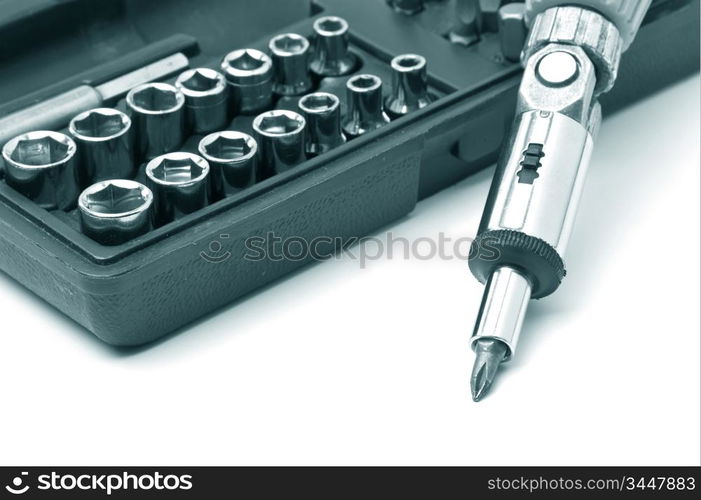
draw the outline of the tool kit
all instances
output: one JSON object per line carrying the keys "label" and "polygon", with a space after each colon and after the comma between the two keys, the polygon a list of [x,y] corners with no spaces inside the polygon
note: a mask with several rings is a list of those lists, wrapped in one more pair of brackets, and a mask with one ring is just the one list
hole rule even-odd
{"label": "tool kit", "polygon": [[[138,345],[157,339],[311,262],[410,213],[417,202],[494,163],[512,120],[522,68],[519,58],[526,36],[523,3],[483,0],[478,18],[461,0],[198,0],[0,0],[0,69],[0,138],[3,164],[0,185],[0,269],[109,344]],[[654,0],[637,37],[621,63],[616,87],[600,99],[606,114],[622,108],[699,70],[699,4],[697,0]],[[251,240],[265,248],[272,239],[315,242],[314,251],[298,259],[272,259],[251,250]]]}

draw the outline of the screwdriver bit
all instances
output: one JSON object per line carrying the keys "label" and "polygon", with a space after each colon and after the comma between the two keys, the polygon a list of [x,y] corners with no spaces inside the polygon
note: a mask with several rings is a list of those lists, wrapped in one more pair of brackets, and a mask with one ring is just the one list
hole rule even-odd
{"label": "screwdriver bit", "polygon": [[468,46],[477,42],[480,38],[480,32],[482,28],[482,12],[479,0],[456,0],[455,10],[456,18],[456,24],[449,36],[449,40],[453,43]]}

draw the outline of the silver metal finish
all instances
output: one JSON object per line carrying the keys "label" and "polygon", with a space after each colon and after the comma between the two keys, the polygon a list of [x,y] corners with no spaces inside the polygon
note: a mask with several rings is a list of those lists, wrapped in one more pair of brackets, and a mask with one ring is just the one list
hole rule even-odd
{"label": "silver metal finish", "polygon": [[473,401],[480,401],[489,391],[500,366],[505,357],[508,347],[502,342],[498,340],[485,337],[476,341],[474,345],[474,349],[476,356],[471,377],[471,389]]}
{"label": "silver metal finish", "polygon": [[225,128],[229,122],[228,89],[226,81],[223,75],[217,71],[207,68],[198,68],[188,70],[180,74],[174,85],[185,95],[186,123],[188,131],[197,134],[202,134]]}
{"label": "silver metal finish", "polygon": [[531,285],[525,277],[514,269],[507,267],[501,267],[493,273],[486,284],[477,320],[471,341],[474,350],[475,343],[482,339],[489,339],[501,341],[507,348],[500,362],[510,360],[516,348],[529,301],[531,296]]}
{"label": "silver metal finish", "polygon": [[252,115],[272,106],[273,88],[273,70],[272,61],[268,55],[256,49],[240,49],[231,52],[225,56],[221,64],[221,68],[229,84],[231,108],[234,114]]}
{"label": "silver metal finish", "polygon": [[150,189],[136,181],[120,179],[100,181],[81,192],[78,203],[80,217],[81,231],[94,240],[104,245],[119,245],[147,232],[153,227],[153,195]]}
{"label": "silver metal finish", "polygon": [[[506,229],[520,231],[545,241],[563,256],[572,229],[577,207],[593,145],[593,140],[585,126],[562,114],[544,111],[529,111],[520,118],[509,154],[498,170],[499,189],[488,199],[480,231]],[[530,144],[541,144],[544,155],[541,160],[542,165],[537,171],[537,178],[531,183],[523,182],[521,177],[523,153]]]}
{"label": "silver metal finish", "polygon": [[134,137],[132,133],[131,120],[127,115],[113,108],[97,108],[81,113],[71,120],[68,128],[71,135],[78,146],[80,162],[81,180],[83,184],[91,184],[104,180],[120,178],[132,178],[135,172],[134,147]]}
{"label": "silver metal finish", "polygon": [[206,206],[209,201],[209,175],[210,169],[207,161],[195,154],[183,152],[173,152],[158,157],[150,161],[145,168],[149,186],[154,194],[156,223],[160,225],[179,219]]}
{"label": "silver metal finish", "polygon": [[346,142],[345,138],[341,130],[341,123],[340,100],[333,94],[322,92],[305,95],[299,100],[298,105],[306,120],[307,128],[306,154],[311,157],[324,153]]}
{"label": "silver metal finish", "polygon": [[449,36],[449,40],[454,43],[467,46],[471,45],[479,41],[482,27],[482,12],[479,0],[456,0],[455,6],[456,24]]}
{"label": "silver metal finish", "polygon": [[597,69],[597,77],[595,89],[596,94],[607,92],[614,84],[617,74],[623,47],[623,42],[617,27],[597,12],[572,6],[551,8],[537,15],[533,21],[523,53],[526,63],[531,56],[545,47],[554,44],[573,46],[581,48]]}
{"label": "silver metal finish", "polygon": [[185,138],[185,116],[184,109],[185,97],[177,88],[169,84],[161,83],[147,83],[131,90],[127,95],[126,101],[129,114],[132,120],[135,137],[137,156],[137,160],[149,160],[165,153],[179,149]]}
{"label": "silver metal finish", "polygon": [[1,151],[6,166],[5,177],[8,185],[32,200],[41,207],[50,210],[56,209],[67,210],[75,207],[80,188],[76,144],[68,135],[50,131],[35,131],[17,136],[6,143]]}
{"label": "silver metal finish", "polygon": [[524,18],[525,14],[525,8],[523,3],[509,3],[499,8],[497,12],[498,32],[500,40],[501,51],[504,58],[510,61],[516,62],[520,60],[521,53],[527,36],[527,31]]}
{"label": "silver metal finish", "polygon": [[[593,145],[592,131],[596,131],[600,119],[599,106],[593,99],[596,80],[594,66],[582,49],[574,46],[550,44],[528,58],[519,92],[516,121],[493,181],[497,187],[491,190],[485,208],[479,231],[506,230],[518,231],[547,242],[563,258],[572,229]],[[480,310],[472,339],[472,347],[478,352],[472,384],[473,396],[477,401],[486,394],[501,361],[508,361],[516,351],[524,317],[531,294],[531,287],[526,272],[501,266],[487,280]],[[537,169],[524,167],[525,153],[534,149],[541,154]],[[498,362],[501,344],[507,348],[502,360]]]}
{"label": "silver metal finish", "polygon": [[268,47],[271,54],[275,79],[273,87],[274,92],[283,96],[303,95],[311,89],[313,84],[309,70],[310,44],[306,38],[296,33],[287,33],[273,37],[270,41]]}
{"label": "silver metal finish", "polygon": [[[567,4],[598,12],[612,22],[617,28],[623,40],[623,51],[627,49],[635,37],[649,7],[652,0],[568,0]],[[562,0],[526,0],[527,12],[527,19],[532,20],[540,13],[546,10],[563,4]]]}
{"label": "silver metal finish", "polygon": [[313,24],[314,34],[314,47],[313,56],[310,66],[311,71],[320,76],[341,76],[351,73],[357,65],[357,58],[349,49],[348,23],[342,18],[335,16],[325,16],[317,19]]}
{"label": "silver metal finish", "polygon": [[200,142],[198,148],[200,154],[210,165],[210,182],[214,198],[219,199],[229,196],[251,186],[256,182],[258,161],[258,146],[254,138],[247,134],[236,131],[221,131],[205,136]]}
{"label": "silver metal finish", "polygon": [[0,146],[12,138],[23,133],[35,130],[57,130],[65,127],[75,115],[90,109],[100,107],[104,104],[108,104],[122,97],[133,87],[151,81],[161,80],[188,67],[189,62],[187,57],[181,53],[177,53],[95,87],[83,85],[33,105],[0,118]]}
{"label": "silver metal finish", "polygon": [[[515,123],[495,175],[479,229],[482,234],[494,230],[509,230],[544,241],[562,258],[570,236],[594,140],[601,118],[601,109],[594,97],[613,87],[624,42],[615,26],[596,12],[575,6],[560,7],[558,2],[547,0],[529,0],[529,6],[553,7],[536,14],[523,55],[525,68],[519,92]],[[525,258],[517,270],[505,265],[497,268],[487,280],[472,343],[477,355],[471,383],[474,400],[479,400],[486,394],[501,362],[509,359],[515,352],[532,286],[528,279],[532,275]],[[609,0],[576,2],[591,7],[612,7],[614,2]],[[643,13],[624,0],[619,5],[629,4],[629,11],[641,19],[650,1],[641,2]]]}
{"label": "silver metal finish", "polygon": [[431,98],[428,92],[427,75],[427,63],[425,58],[416,54],[405,54],[394,57],[391,62],[392,74],[392,85],[391,92],[385,102],[385,108],[388,114],[393,117],[398,117],[420,109],[430,104]]}
{"label": "silver metal finish", "polygon": [[382,80],[378,76],[367,74],[361,74],[351,78],[346,82],[347,94],[347,103],[348,107],[342,127],[347,137],[353,138],[376,129],[386,124],[390,121],[383,108]]}
{"label": "silver metal finish", "polygon": [[285,110],[273,110],[258,115],[253,122],[253,128],[256,134],[261,156],[261,177],[265,178],[288,170],[306,159],[305,149],[306,141],[306,121],[304,117],[296,112]]}

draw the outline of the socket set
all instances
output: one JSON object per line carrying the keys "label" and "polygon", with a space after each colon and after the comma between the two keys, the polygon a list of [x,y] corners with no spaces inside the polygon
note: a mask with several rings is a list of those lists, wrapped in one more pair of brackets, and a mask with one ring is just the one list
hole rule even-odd
{"label": "socket set", "polygon": [[[157,339],[314,260],[247,259],[246,242],[253,237],[351,239],[364,236],[409,213],[416,202],[493,163],[510,121],[520,73],[519,54],[526,35],[522,3],[498,1],[466,2],[459,0],[344,0],[230,2],[211,0],[200,2],[210,8],[189,17],[188,6],[174,0],[151,2],[149,7],[127,0],[105,0],[99,7],[83,0],[72,0],[57,11],[50,5],[22,14],[5,28],[21,40],[21,26],[71,16],[86,29],[105,23],[106,11],[117,35],[101,40],[100,50],[125,50],[112,60],[89,68],[80,50],[67,53],[62,79],[42,81],[41,77],[0,87],[0,136],[2,140],[3,176],[0,188],[0,268],[105,341],[117,345],[138,345]],[[654,4],[635,44],[626,56],[616,90],[605,96],[605,110],[616,110],[699,69],[698,58],[686,48],[698,38],[698,1],[663,0]],[[40,47],[27,47],[22,62],[30,72]],[[162,38],[147,42],[135,34],[145,30]],[[61,45],[85,43],[66,34]],[[92,38],[82,51],[95,50]],[[668,37],[671,29],[685,36]]]}
{"label": "socket set", "polygon": [[[352,74],[363,65],[361,57],[349,49],[349,24],[339,16],[319,16],[313,23],[313,50],[308,37],[295,33],[283,33],[269,39],[266,52],[252,48],[238,48],[223,56],[218,68],[200,67],[183,70],[172,82],[143,82],[128,90],[123,103],[114,108],[97,107],[82,111],[71,118],[66,131],[32,130],[18,134],[6,142],[2,150],[6,184],[44,209],[68,212],[76,208],[81,232],[102,245],[121,245],[156,228],[167,225],[282,172],[390,123],[389,115],[396,119],[430,105],[432,97],[428,88],[426,59],[416,54],[401,54],[390,60],[391,85],[385,100],[382,79],[370,73]],[[319,90],[328,86],[326,79],[345,78],[345,110],[336,94]],[[18,127],[24,120],[12,114],[4,119]]]}

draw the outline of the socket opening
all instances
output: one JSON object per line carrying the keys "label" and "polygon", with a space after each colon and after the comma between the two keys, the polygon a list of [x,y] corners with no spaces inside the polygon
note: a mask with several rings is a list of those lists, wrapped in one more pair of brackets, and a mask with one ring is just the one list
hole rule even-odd
{"label": "socket opening", "polygon": [[304,37],[294,33],[285,34],[279,35],[271,39],[269,45],[270,50],[277,55],[281,55],[285,56],[303,54],[309,47],[309,41]]}
{"label": "socket opening", "polygon": [[160,83],[149,83],[131,90],[127,96],[127,103],[132,107],[141,112],[145,113],[158,114],[172,112],[181,108],[184,102],[184,96],[178,89],[171,85]]}
{"label": "socket opening", "polygon": [[123,217],[141,212],[147,209],[153,201],[153,195],[150,189],[138,182],[127,180],[109,180],[97,183],[84,190],[79,199],[80,209],[96,217]]}
{"label": "socket opening", "polygon": [[147,165],[146,172],[147,176],[152,180],[160,184],[177,185],[186,185],[203,180],[209,172],[209,167],[206,160],[196,155],[188,153],[177,152],[160,156],[154,159]]}
{"label": "socket opening", "polygon": [[177,81],[176,85],[186,91],[190,91],[194,93],[208,93],[219,90],[224,88],[224,84],[223,79],[217,71],[207,68],[199,68],[183,73]]}
{"label": "socket opening", "polygon": [[361,92],[365,92],[377,89],[383,84],[380,78],[374,75],[366,74],[355,76],[349,79],[347,83],[348,88],[354,91]]}
{"label": "socket opening", "polygon": [[323,36],[332,36],[341,35],[348,31],[349,26],[346,20],[342,18],[334,16],[328,16],[317,19],[314,23],[313,27],[316,34]]}
{"label": "socket opening", "polygon": [[221,65],[223,71],[234,81],[240,78],[260,77],[272,72],[272,62],[268,55],[255,49],[240,49],[229,53],[225,57]]}
{"label": "socket opening", "polygon": [[76,146],[71,138],[61,133],[46,131],[34,131],[17,137],[8,142],[3,149],[3,157],[17,165],[28,168],[41,167],[41,168],[50,167],[64,162],[74,156],[76,151]]}
{"label": "socket opening", "polygon": [[128,116],[117,110],[109,108],[97,108],[80,114],[73,119],[69,125],[69,130],[71,134],[85,140],[98,139],[102,140],[119,136],[127,131],[131,125],[131,121]]}
{"label": "socket opening", "polygon": [[234,131],[225,131],[211,134],[203,139],[200,143],[199,151],[202,155],[215,161],[238,161],[245,160],[254,156],[257,151],[257,144],[254,138],[246,134]]}
{"label": "socket opening", "polygon": [[391,66],[395,69],[399,71],[411,71],[415,70],[420,69],[426,65],[426,61],[424,57],[414,54],[405,54],[393,58],[391,62]]}
{"label": "socket opening", "polygon": [[304,129],[306,123],[304,118],[297,113],[291,111],[281,110],[273,110],[257,116],[253,123],[253,127],[255,131],[263,135],[272,136],[276,137],[298,133]]}
{"label": "socket opening", "polygon": [[333,110],[338,107],[340,103],[338,97],[329,93],[318,92],[318,93],[309,94],[301,98],[298,103],[300,109],[308,113],[321,113]]}
{"label": "socket opening", "polygon": [[265,66],[270,66],[270,59],[264,54],[261,51],[252,49],[243,49],[241,50],[236,50],[227,56],[225,60],[226,64],[230,67],[241,71],[254,72]]}

